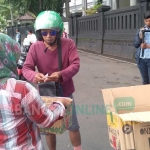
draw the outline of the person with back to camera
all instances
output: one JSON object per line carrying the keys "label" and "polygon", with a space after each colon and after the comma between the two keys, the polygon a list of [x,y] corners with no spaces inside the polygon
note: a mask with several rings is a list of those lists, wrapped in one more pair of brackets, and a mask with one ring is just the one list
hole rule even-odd
{"label": "person with back to camera", "polygon": [[17,62],[19,58],[20,54],[20,45],[14,40],[8,36],[4,34],[0,33],[0,91],[0,107],[1,105],[0,114],[0,149],[3,150],[44,150],[41,140],[40,133],[38,127],[42,127],[43,128],[52,126],[54,122],[63,117],[65,111],[65,107],[66,107],[71,103],[63,98],[58,101],[53,102],[48,108],[43,101],[42,101],[38,91],[30,84],[24,81],[18,80],[17,67]]}
{"label": "person with back to camera", "polygon": [[64,28],[62,36],[64,38],[69,38],[67,32],[65,32],[65,28]]}
{"label": "person with back to camera", "polygon": [[37,40],[35,35],[32,31],[32,29],[28,29],[27,31],[28,35],[27,33],[27,38],[30,42],[32,44],[36,42]]}
{"label": "person with back to camera", "polygon": [[135,37],[134,42],[134,47],[137,48],[135,56],[137,64],[141,74],[143,82],[143,84],[149,84],[150,82],[150,32],[145,32],[144,43],[142,43],[142,30],[150,30],[150,11],[147,11],[144,15],[144,20],[145,26],[139,29],[138,30]]}
{"label": "person with back to camera", "polygon": [[[65,97],[69,97],[73,98],[72,95],[75,90],[72,78],[79,70],[80,64],[80,60],[78,54],[77,49],[73,40],[66,38],[62,38],[63,26],[64,26],[61,18],[59,14],[53,11],[42,11],[37,17],[35,21],[35,25],[34,26],[38,41],[35,43],[31,45],[30,49],[23,67],[23,74],[26,79],[32,82],[39,83],[54,81],[54,82],[58,82],[61,84],[63,91],[63,95],[61,95]],[[78,122],[76,114],[74,100],[73,102],[73,111],[72,126],[69,127],[69,133],[71,142],[74,148],[74,150],[82,150],[81,145],[81,141]],[[46,137],[47,143],[50,150],[56,150],[56,135],[52,134],[47,134]],[[58,51],[60,44],[61,45],[62,61],[62,70],[58,72]],[[47,80],[43,81],[46,74],[48,74]],[[35,72],[35,66],[36,66],[39,72]]]}

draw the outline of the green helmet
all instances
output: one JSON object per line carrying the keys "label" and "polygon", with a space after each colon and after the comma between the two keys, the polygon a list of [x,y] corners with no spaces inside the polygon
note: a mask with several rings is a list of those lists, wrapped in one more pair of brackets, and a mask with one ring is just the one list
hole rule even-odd
{"label": "green helmet", "polygon": [[64,23],[63,23],[62,19],[59,14],[54,11],[44,11],[40,13],[37,17],[35,21],[34,27],[35,29],[35,31],[42,29],[51,29],[59,32],[60,31],[62,33],[64,27]]}

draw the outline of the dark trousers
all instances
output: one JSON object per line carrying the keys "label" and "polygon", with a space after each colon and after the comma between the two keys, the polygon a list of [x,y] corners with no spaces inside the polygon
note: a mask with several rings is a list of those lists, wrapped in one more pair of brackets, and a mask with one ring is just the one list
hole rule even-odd
{"label": "dark trousers", "polygon": [[21,45],[21,41],[19,41],[20,46]]}
{"label": "dark trousers", "polygon": [[150,59],[140,59],[139,62],[138,67],[140,71],[142,77],[143,83],[144,84],[149,84],[150,82]]}

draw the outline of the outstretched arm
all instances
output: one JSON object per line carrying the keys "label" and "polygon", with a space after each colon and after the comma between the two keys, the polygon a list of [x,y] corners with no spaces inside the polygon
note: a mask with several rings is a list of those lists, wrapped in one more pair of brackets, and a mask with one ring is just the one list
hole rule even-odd
{"label": "outstretched arm", "polygon": [[68,105],[64,99],[63,101],[63,99],[58,102],[56,102],[52,103],[48,108],[46,105],[41,99],[41,98],[38,92],[33,86],[28,83],[26,83],[26,85],[22,92],[23,97],[22,102],[22,107],[23,107],[25,112],[29,119],[39,126],[40,127],[48,127],[52,126],[54,122],[55,122],[59,119],[63,117],[65,110],[65,108],[63,104],[62,103],[64,103],[66,105]]}

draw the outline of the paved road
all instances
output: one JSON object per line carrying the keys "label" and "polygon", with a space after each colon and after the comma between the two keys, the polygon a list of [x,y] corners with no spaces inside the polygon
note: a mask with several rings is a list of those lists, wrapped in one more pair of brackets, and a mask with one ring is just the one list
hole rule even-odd
{"label": "paved road", "polygon": [[[105,88],[109,88],[126,86],[137,85],[141,84],[141,78],[138,70],[135,64],[124,62],[92,54],[81,52],[79,52],[81,60],[81,66],[80,71],[74,78],[75,83],[76,91],[74,95],[77,106],[78,118],[80,124],[80,128],[82,140],[82,144],[83,150],[112,150],[109,144],[105,112],[104,111],[104,105],[102,96],[101,89]],[[61,135],[58,136],[57,145],[57,150],[73,150],[69,139],[68,131]],[[46,150],[48,150],[45,140],[45,136],[42,136],[42,140]]]}

